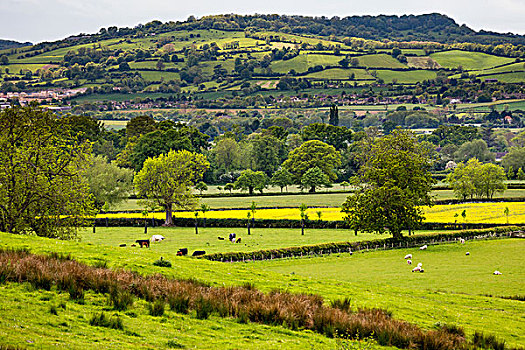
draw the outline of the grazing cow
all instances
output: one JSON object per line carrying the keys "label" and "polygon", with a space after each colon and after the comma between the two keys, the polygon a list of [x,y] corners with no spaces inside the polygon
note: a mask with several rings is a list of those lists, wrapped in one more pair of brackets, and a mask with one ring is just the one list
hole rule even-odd
{"label": "grazing cow", "polygon": [[150,239],[151,242],[159,242],[165,239],[166,238],[161,235],[153,235]]}
{"label": "grazing cow", "polygon": [[220,237],[219,235],[218,240],[225,240],[225,238],[224,237]]}
{"label": "grazing cow", "polygon": [[136,247],[136,244],[131,244],[131,247]]}
{"label": "grazing cow", "polygon": [[418,249],[422,250],[426,250],[427,249],[427,245],[424,245]]}
{"label": "grazing cow", "polygon": [[406,259],[412,259],[412,254],[408,254],[403,258]]}
{"label": "grazing cow", "polygon": [[119,247],[126,247],[126,244],[120,244]]}
{"label": "grazing cow", "polygon": [[235,241],[235,243],[241,243],[241,238],[240,237],[236,239],[238,240]]}
{"label": "grazing cow", "polygon": [[235,242],[236,236],[236,234],[234,233],[230,233],[229,235],[229,239],[231,242]]}
{"label": "grazing cow", "polygon": [[500,271],[496,270],[496,272],[495,270],[493,274],[496,275],[502,275],[502,273]]}
{"label": "grazing cow", "polygon": [[193,256],[199,256],[207,254],[204,252],[206,251],[202,251],[198,250],[196,251],[194,251],[192,255]]}
{"label": "grazing cow", "polygon": [[150,241],[146,239],[147,240],[136,240],[135,242],[140,245],[141,249],[143,247],[149,248],[150,246]]}
{"label": "grazing cow", "polygon": [[182,248],[178,250],[177,254],[178,256],[180,252],[181,257],[183,255],[187,255],[188,253],[188,249],[186,248]]}

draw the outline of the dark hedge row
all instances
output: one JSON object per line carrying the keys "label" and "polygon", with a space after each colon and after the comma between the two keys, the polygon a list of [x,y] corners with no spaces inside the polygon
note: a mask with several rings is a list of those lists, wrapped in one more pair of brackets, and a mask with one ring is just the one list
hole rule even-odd
{"label": "dark hedge row", "polygon": [[343,253],[347,253],[365,250],[388,249],[405,248],[457,240],[462,238],[467,240],[481,238],[488,238],[510,236],[512,232],[520,231],[523,228],[516,226],[505,226],[484,229],[468,230],[446,233],[435,234],[406,236],[401,239],[395,239],[391,238],[356,242],[325,243],[321,244],[304,246],[262,250],[251,252],[242,252],[216,253],[203,256],[202,258],[214,261],[229,262],[234,262],[252,260],[266,260],[278,258],[301,257],[305,256]]}
{"label": "dark hedge row", "polygon": [[[506,225],[485,223],[439,223],[425,222],[418,228],[425,230],[448,230],[471,229],[480,229]],[[108,218],[100,217],[95,220],[96,227],[139,227],[145,225],[145,218]],[[253,228],[301,228],[301,221],[288,219],[256,219]],[[247,227],[247,219],[222,218],[220,219],[215,218],[206,218],[206,227]],[[333,229],[348,228],[347,223],[343,221],[305,220],[305,229]],[[195,218],[177,218],[173,217],[174,226],[183,227],[195,227]],[[147,225],[150,227],[162,226],[165,220],[161,219],[147,218]],[[204,219],[200,218],[198,223],[199,227],[204,226]]]}

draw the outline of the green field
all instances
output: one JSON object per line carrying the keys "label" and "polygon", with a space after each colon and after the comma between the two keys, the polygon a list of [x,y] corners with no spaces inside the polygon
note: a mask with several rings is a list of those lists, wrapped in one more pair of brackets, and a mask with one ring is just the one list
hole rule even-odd
{"label": "green field", "polygon": [[[316,193],[318,194],[298,195],[268,196],[224,197],[204,198],[200,201],[207,204],[213,209],[226,208],[226,209],[237,208],[250,208],[252,201],[256,202],[258,207],[270,207],[275,208],[284,207],[297,206],[303,203],[310,207],[336,207],[342,204],[350,193]],[[144,209],[138,203],[137,199],[130,199],[121,203],[111,210],[133,210]],[[525,189],[509,189],[502,193],[496,193],[494,199],[500,198],[521,197],[525,199]],[[452,190],[441,190],[432,192],[436,200],[455,199],[454,194]]]}
{"label": "green field", "polygon": [[339,64],[337,63],[345,57],[334,56],[332,55],[306,54],[301,54],[291,59],[283,61],[272,62],[271,67],[273,71],[280,73],[287,73],[293,69],[299,73],[306,72],[308,69],[317,65],[328,66],[326,65],[335,66]]}
{"label": "green field", "polygon": [[[525,294],[525,271],[521,268],[525,262],[525,257],[522,253],[525,248],[525,241],[517,239],[505,239],[485,242],[479,241],[468,241],[464,244],[446,244],[431,246],[426,250],[422,251],[417,248],[381,251],[350,256],[346,254],[326,256],[322,258],[282,260],[259,262],[254,263],[264,269],[285,274],[294,273],[298,275],[320,279],[347,281],[366,285],[387,286],[402,288],[409,285],[411,289],[430,292],[440,290],[455,294],[509,296]],[[422,263],[425,272],[421,274],[411,272],[412,267],[402,258],[409,253],[413,254],[413,264]],[[504,274],[500,276],[491,275],[497,269]],[[447,278],[453,275],[461,276],[456,278]],[[470,252],[469,257],[464,254]]]}
{"label": "green field", "polygon": [[425,80],[431,80],[436,78],[437,74],[435,71],[425,70],[401,71],[380,70],[376,72],[378,77],[382,79],[387,83],[396,81],[397,83],[404,84],[410,84]]}
{"label": "green field", "polygon": [[407,66],[391,56],[386,54],[374,54],[372,55],[368,55],[356,57],[359,61],[359,66],[364,66],[370,68],[407,68]]}
{"label": "green field", "polygon": [[439,52],[431,54],[430,57],[439,63],[442,67],[449,68],[456,68],[460,66],[467,70],[475,70],[486,69],[513,62],[513,58],[500,57],[483,53],[462,51],[458,50],[453,50],[449,51]]}
{"label": "green field", "polygon": [[[197,235],[193,227],[177,227],[173,228],[161,227],[148,227],[148,235],[144,234],[144,227],[98,227],[93,235],[91,228],[81,232],[82,241],[86,243],[116,247],[120,244],[128,244],[123,250],[129,250],[131,245],[138,239],[149,239],[151,235],[158,234],[163,236],[167,239],[159,243],[152,244],[151,249],[160,254],[172,254],[182,248],[188,248],[190,252],[197,250],[204,250],[208,253],[229,252],[249,252],[264,249],[276,249],[284,247],[307,245],[335,242],[357,241],[388,238],[388,236],[369,233],[359,233],[356,237],[353,231],[345,229],[305,229],[305,235],[301,235],[301,229],[273,228],[257,228],[257,221],[255,221],[255,227],[251,229],[251,235],[247,235],[247,228],[226,228],[204,227],[201,219]],[[243,241],[239,244],[228,242],[228,233],[234,233]],[[428,234],[430,231],[417,231],[417,234]],[[227,238],[219,241],[218,237]],[[106,239],[111,236],[111,240]]]}
{"label": "green field", "polygon": [[[120,248],[104,244],[60,241],[28,236],[20,236],[0,233],[0,247],[27,248],[38,254],[53,252],[70,253],[76,259],[89,265],[105,260],[109,267],[136,271],[142,274],[161,273],[169,277],[182,278],[195,277],[214,286],[237,285],[249,282],[263,291],[279,288],[292,292],[321,294],[327,301],[350,296],[352,307],[378,307],[390,309],[394,318],[410,321],[428,329],[434,328],[437,324],[452,323],[464,327],[469,337],[475,329],[495,335],[511,346],[525,345],[525,329],[522,320],[525,310],[524,302],[484,296],[483,285],[487,284],[487,290],[502,295],[514,295],[523,293],[524,278],[523,271],[523,241],[515,239],[431,246],[424,253],[417,250],[402,250],[371,252],[350,256],[343,254],[322,258],[277,260],[266,262],[227,264],[174,256],[174,252],[159,253],[156,245],[149,249]],[[233,320],[213,316],[207,321],[196,320],[193,315],[178,315],[170,311],[158,318],[147,315],[145,302],[138,299],[129,311],[121,314],[125,330],[119,331],[89,326],[87,321],[95,311],[107,310],[109,314],[114,314],[106,305],[106,297],[87,292],[85,305],[80,305],[68,300],[67,294],[34,290],[28,286],[10,283],[0,286],[2,317],[0,321],[0,333],[7,344],[26,344],[29,339],[35,346],[77,348],[86,343],[112,344],[112,348],[139,347],[166,348],[168,339],[187,347],[210,348],[269,348],[334,348],[334,341],[308,332],[293,332],[281,327],[270,327],[250,324],[241,326]],[[406,252],[411,252],[422,261],[426,270],[424,274],[412,274],[403,258]],[[162,268],[151,265],[161,255],[173,263],[173,268]],[[65,310],[58,307],[58,317],[49,313],[50,305],[66,304]],[[493,268],[499,268],[503,275],[492,276]],[[465,260],[465,249],[470,251],[472,260]],[[467,293],[460,292],[473,284],[472,290]],[[109,234],[104,239],[116,243]],[[271,270],[282,270],[283,274]]]}

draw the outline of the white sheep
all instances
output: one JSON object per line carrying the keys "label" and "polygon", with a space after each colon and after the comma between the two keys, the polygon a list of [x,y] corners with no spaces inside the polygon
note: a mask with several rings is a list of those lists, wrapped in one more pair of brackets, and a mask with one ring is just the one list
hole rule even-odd
{"label": "white sheep", "polygon": [[403,258],[406,259],[412,259],[412,254],[408,254]]}
{"label": "white sheep", "polygon": [[417,266],[421,268],[422,267],[422,263],[418,263]]}
{"label": "white sheep", "polygon": [[493,274],[496,275],[502,275],[502,273],[500,271],[496,270],[496,272],[495,270]]}
{"label": "white sheep", "polygon": [[412,261],[411,260],[407,260],[407,264],[410,265],[412,264]]}
{"label": "white sheep", "polygon": [[460,242],[461,244],[465,244],[465,239],[461,238],[460,237]]}
{"label": "white sheep", "polygon": [[466,252],[466,255],[469,256],[470,254],[470,252]]}
{"label": "white sheep", "polygon": [[152,237],[150,239],[151,242],[159,242],[165,239],[166,238],[161,235],[152,235]]}
{"label": "white sheep", "polygon": [[420,266],[416,266],[416,267],[412,269],[412,272],[420,272],[422,270]]}
{"label": "white sheep", "polygon": [[424,245],[418,249],[422,250],[426,250],[427,249],[427,245]]}

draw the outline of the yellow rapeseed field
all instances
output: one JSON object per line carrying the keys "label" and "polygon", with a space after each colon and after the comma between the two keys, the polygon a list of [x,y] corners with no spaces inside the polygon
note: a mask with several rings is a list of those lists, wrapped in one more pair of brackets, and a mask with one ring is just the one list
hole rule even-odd
{"label": "yellow rapeseed field", "polygon": [[[507,223],[507,218],[505,214],[505,208],[509,208],[508,223],[513,224],[520,224],[525,223],[525,202],[499,202],[495,203],[467,203],[451,205],[437,205],[430,208],[424,207],[427,222],[460,223]],[[284,209],[260,209],[255,212],[255,219],[289,219],[300,220],[300,213],[299,209],[282,208]],[[318,220],[318,216],[317,212],[321,211],[321,220],[342,220],[344,215],[339,208],[311,208],[307,210],[307,214],[310,220]],[[246,218],[249,210],[245,209],[243,210],[230,210],[210,211],[206,213],[206,218]],[[140,213],[116,213],[114,214],[100,214],[99,217],[132,218],[141,218],[144,216]],[[189,218],[194,218],[194,212],[174,212],[174,217]],[[166,214],[157,212],[158,213],[151,213],[147,216],[160,219],[164,218]],[[465,220],[461,214],[465,209],[466,213]],[[199,218],[203,217],[201,212],[199,212]]]}

